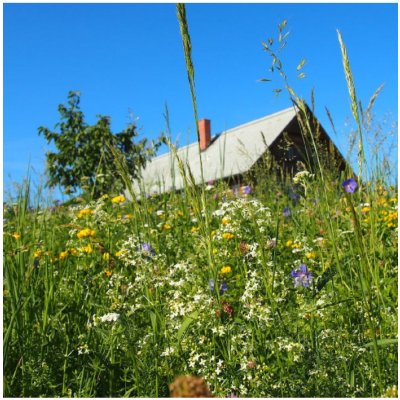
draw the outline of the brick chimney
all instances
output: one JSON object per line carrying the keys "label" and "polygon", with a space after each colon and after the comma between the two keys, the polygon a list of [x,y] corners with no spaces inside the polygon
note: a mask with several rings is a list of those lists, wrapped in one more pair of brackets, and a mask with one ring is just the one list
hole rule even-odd
{"label": "brick chimney", "polygon": [[199,136],[200,142],[200,150],[203,151],[207,149],[210,144],[211,140],[211,121],[207,119],[203,119],[198,121]]}

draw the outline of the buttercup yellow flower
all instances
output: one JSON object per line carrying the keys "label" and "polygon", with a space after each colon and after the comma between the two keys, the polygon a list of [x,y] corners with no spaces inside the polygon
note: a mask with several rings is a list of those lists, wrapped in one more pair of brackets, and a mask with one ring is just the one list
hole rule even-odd
{"label": "buttercup yellow flower", "polygon": [[223,274],[228,274],[232,272],[232,270],[230,266],[225,266],[221,268],[220,273]]}
{"label": "buttercup yellow flower", "polygon": [[60,251],[59,258],[61,260],[65,259],[68,255],[68,251],[62,251],[61,253]]}
{"label": "buttercup yellow flower", "polygon": [[123,249],[118,251],[115,253],[115,256],[119,258],[120,257],[121,257],[126,254],[126,251],[127,250]]}
{"label": "buttercup yellow flower", "polygon": [[305,255],[307,259],[312,259],[316,258],[316,253],[312,251],[311,252],[307,252]]}
{"label": "buttercup yellow flower", "polygon": [[93,249],[91,245],[89,243],[89,245],[81,247],[79,250],[84,253],[91,254],[93,251]]}
{"label": "buttercup yellow flower", "polygon": [[232,239],[234,236],[235,235],[229,232],[225,232],[222,234],[222,238],[228,240]]}
{"label": "buttercup yellow flower", "polygon": [[106,269],[105,274],[107,277],[111,277],[113,274],[113,272],[108,270],[107,271]]}
{"label": "buttercup yellow flower", "polygon": [[40,250],[36,250],[34,253],[34,257],[37,258],[38,258],[42,255],[42,251]]}
{"label": "buttercup yellow flower", "polygon": [[230,219],[227,217],[223,217],[221,223],[222,221],[222,224],[226,225],[230,223]]}
{"label": "buttercup yellow flower", "polygon": [[115,204],[121,203],[125,202],[126,199],[125,198],[123,195],[118,195],[120,196],[117,196],[111,199],[111,202]]}
{"label": "buttercup yellow flower", "polygon": [[288,240],[286,243],[287,248],[288,247],[291,247],[293,243],[293,241],[292,240]]}
{"label": "buttercup yellow flower", "polygon": [[365,206],[360,210],[364,213],[366,213],[370,211],[370,207],[369,206]]}
{"label": "buttercup yellow flower", "polygon": [[69,250],[70,252],[70,254],[75,255],[79,252],[74,248],[73,248]]}
{"label": "buttercup yellow flower", "polygon": [[77,237],[79,238],[94,237],[96,234],[97,233],[93,230],[88,228],[85,228],[77,233]]}
{"label": "buttercup yellow flower", "polygon": [[11,235],[17,240],[21,238],[21,235],[18,233],[16,232]]}
{"label": "buttercup yellow flower", "polygon": [[170,225],[167,223],[163,225],[162,229],[165,230],[170,230],[171,229],[171,225]]}
{"label": "buttercup yellow flower", "polygon": [[80,210],[77,214],[78,218],[82,218],[88,215],[90,215],[94,213],[94,211],[89,208],[87,208]]}

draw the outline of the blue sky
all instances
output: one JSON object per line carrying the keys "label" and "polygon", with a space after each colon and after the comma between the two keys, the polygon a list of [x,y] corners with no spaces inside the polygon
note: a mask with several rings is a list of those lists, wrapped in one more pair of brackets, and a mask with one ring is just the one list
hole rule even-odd
{"label": "blue sky", "polygon": [[[114,133],[123,130],[132,117],[137,118],[142,137],[155,138],[165,129],[164,108],[168,104],[172,136],[182,145],[195,140],[194,121],[175,4],[45,4],[7,4],[3,6],[3,175],[5,190],[15,181],[22,181],[30,162],[38,177],[43,174],[45,163],[45,154],[49,149],[44,137],[37,135],[38,126],[44,126],[53,129],[58,120],[57,106],[66,102],[69,90],[80,90],[82,110],[88,123],[94,123],[98,114],[110,116]],[[349,56],[358,95],[365,108],[375,90],[384,82],[384,87],[375,104],[375,117],[382,122],[385,130],[391,122],[397,123],[398,97],[398,16],[396,3],[377,4],[369,3],[310,3],[187,4],[187,15],[192,44],[199,117],[211,119],[212,131],[217,133],[290,106],[289,97],[283,93],[277,98],[272,91],[281,82],[268,72],[271,62],[260,43],[277,34],[277,25],[286,18],[290,34],[282,58],[292,84],[299,95],[309,101],[311,88],[315,90],[316,114],[343,154],[347,154],[351,114],[336,28],[341,31]],[[307,78],[300,80],[295,77],[296,67],[303,57],[307,60],[304,70]],[[337,136],[333,133],[324,108],[329,109],[335,121]],[[261,83],[257,80],[264,77],[276,79],[277,83]]]}

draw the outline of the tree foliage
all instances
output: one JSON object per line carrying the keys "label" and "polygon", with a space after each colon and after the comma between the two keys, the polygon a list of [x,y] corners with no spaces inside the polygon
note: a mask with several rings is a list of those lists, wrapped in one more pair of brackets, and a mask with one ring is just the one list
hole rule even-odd
{"label": "tree foliage", "polygon": [[59,105],[60,122],[55,125],[56,132],[44,127],[38,127],[39,135],[43,134],[48,143],[54,142],[57,152],[49,151],[46,156],[49,179],[47,183],[48,187],[63,186],[67,192],[74,193],[79,189],[89,192],[96,198],[105,193],[111,192],[119,192],[124,189],[124,184],[116,168],[109,146],[117,147],[125,158],[132,179],[138,177],[139,171],[154,154],[160,143],[152,141],[150,146],[146,138],[137,141],[138,133],[135,123],[130,123],[121,133],[112,134],[110,124],[110,117],[98,115],[96,124],[90,125],[86,123],[84,115],[80,109],[80,92],[70,91],[68,97],[68,103]]}

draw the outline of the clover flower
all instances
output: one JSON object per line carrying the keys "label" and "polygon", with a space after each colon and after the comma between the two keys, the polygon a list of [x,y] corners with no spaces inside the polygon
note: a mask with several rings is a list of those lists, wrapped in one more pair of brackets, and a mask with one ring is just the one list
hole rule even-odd
{"label": "clover flower", "polygon": [[300,266],[291,272],[291,275],[294,279],[294,286],[297,287],[301,286],[308,287],[309,287],[310,284],[312,280],[312,275],[305,264],[301,264]]}
{"label": "clover flower", "polygon": [[358,186],[356,181],[354,179],[350,178],[350,179],[345,180],[342,184],[343,189],[348,193],[354,193],[354,192]]}

